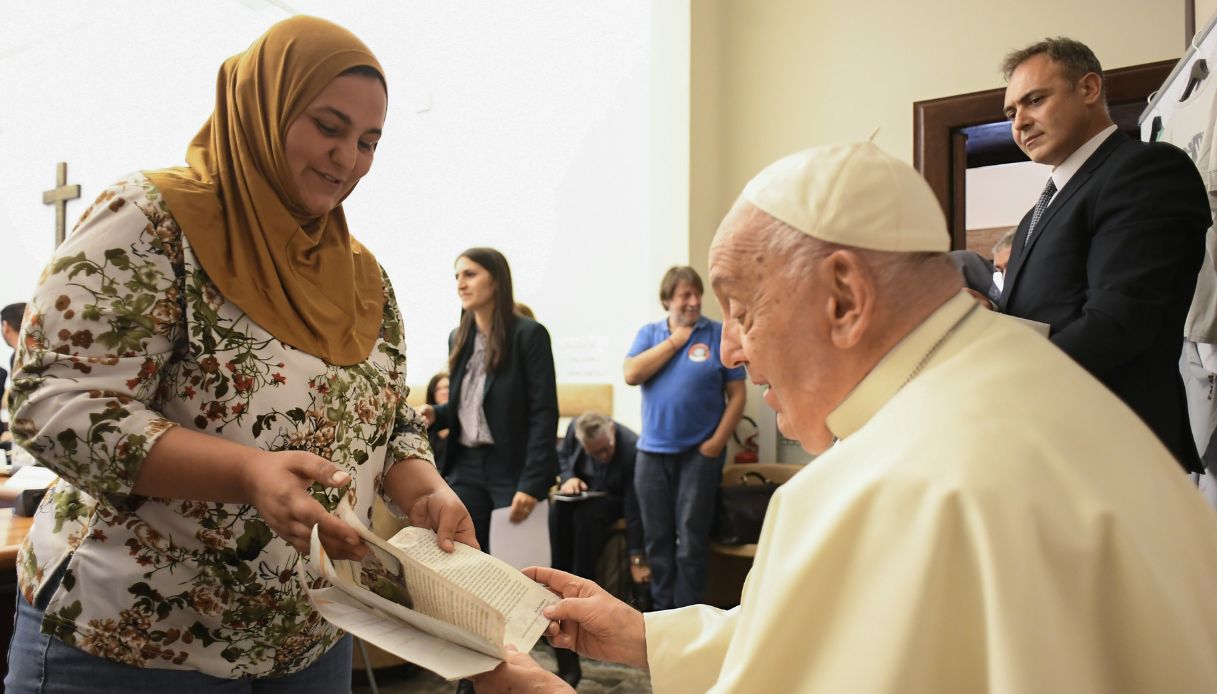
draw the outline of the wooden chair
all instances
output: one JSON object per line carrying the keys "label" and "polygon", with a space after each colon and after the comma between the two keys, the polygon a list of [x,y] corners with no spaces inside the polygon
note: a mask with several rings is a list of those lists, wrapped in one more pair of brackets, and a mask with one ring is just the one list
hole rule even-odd
{"label": "wooden chair", "polygon": [[[557,394],[559,414],[559,426],[556,434],[559,438],[564,435],[570,420],[586,412],[595,412],[611,417],[613,413],[613,385],[608,383],[558,383]],[[425,384],[411,387],[406,403],[418,408],[425,404],[426,388]]]}

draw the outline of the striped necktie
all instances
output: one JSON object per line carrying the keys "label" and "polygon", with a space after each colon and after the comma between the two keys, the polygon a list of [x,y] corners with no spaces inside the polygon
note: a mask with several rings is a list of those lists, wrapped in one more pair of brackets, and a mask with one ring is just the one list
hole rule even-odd
{"label": "striped necktie", "polygon": [[1035,206],[1024,242],[1024,248],[1028,245],[1033,231],[1045,210],[1055,194],[1057,190],[1053,179],[1050,177],[1041,194]]}

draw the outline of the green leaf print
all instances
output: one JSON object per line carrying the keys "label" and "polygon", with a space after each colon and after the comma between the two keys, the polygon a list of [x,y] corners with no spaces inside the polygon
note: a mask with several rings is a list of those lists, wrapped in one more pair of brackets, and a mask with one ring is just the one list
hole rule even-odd
{"label": "green leaf print", "polygon": [[272,538],[272,533],[266,524],[260,521],[250,521],[245,524],[244,532],[237,540],[237,556],[244,561],[251,561],[259,555]]}

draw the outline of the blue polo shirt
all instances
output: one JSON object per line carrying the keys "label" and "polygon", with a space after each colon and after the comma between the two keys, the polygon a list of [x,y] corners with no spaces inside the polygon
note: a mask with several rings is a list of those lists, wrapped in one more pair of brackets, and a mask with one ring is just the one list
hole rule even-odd
{"label": "blue polo shirt", "polygon": [[[745,378],[745,371],[742,367],[728,368],[722,364],[720,349],[722,324],[703,316],[696,322],[687,344],[642,386],[642,429],[637,448],[645,452],[671,454],[687,451],[709,438],[718,426],[725,409],[725,387],[727,382]],[[641,327],[626,357],[633,357],[671,337],[668,321],[664,319]]]}

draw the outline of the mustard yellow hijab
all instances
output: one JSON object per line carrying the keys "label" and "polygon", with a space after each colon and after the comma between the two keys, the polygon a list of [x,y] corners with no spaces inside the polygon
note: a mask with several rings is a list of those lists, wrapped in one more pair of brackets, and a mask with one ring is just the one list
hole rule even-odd
{"label": "mustard yellow hijab", "polygon": [[283,140],[290,125],[334,78],[354,66],[370,66],[383,76],[383,70],[368,48],[349,31],[319,18],[297,16],[275,24],[244,52],[226,60],[219,71],[215,111],[187,148],[187,166],[146,172],[161,193],[208,275],[225,297],[278,340],[337,365],[353,365],[368,358],[381,328],[384,294],[379,267],[373,255],[350,236],[341,206],[318,218],[305,212],[286,162]]}

